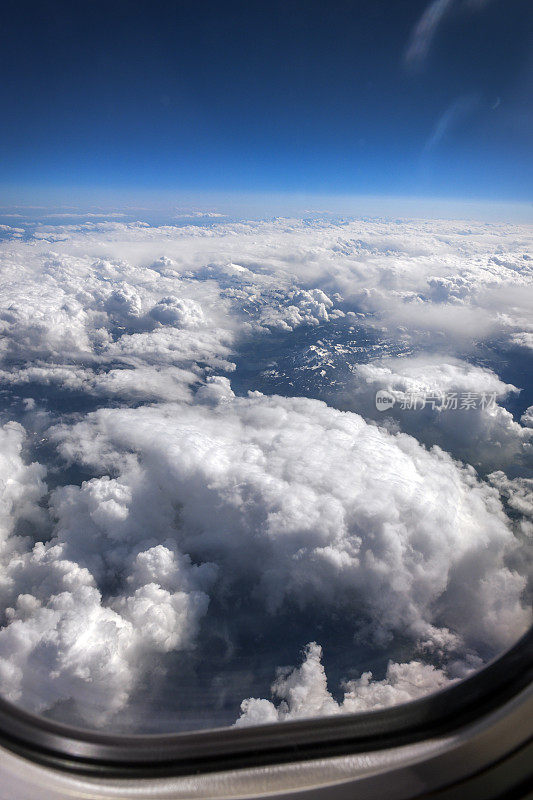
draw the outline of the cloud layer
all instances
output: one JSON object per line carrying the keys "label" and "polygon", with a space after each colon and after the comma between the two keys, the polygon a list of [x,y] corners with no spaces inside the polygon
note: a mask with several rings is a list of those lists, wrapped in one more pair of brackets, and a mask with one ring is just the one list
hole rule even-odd
{"label": "cloud layer", "polygon": [[[372,709],[414,698],[459,679],[514,642],[530,623],[528,588],[531,523],[531,386],[525,385],[533,302],[528,228],[455,222],[276,220],[177,228],[97,222],[36,228],[33,238],[22,239],[18,230],[2,244],[0,490],[0,691],[25,707],[81,724],[129,729],[258,722]],[[492,402],[474,408],[405,410],[407,396],[440,394],[490,394]],[[388,414],[375,408],[375,391],[386,390],[396,402]]]}

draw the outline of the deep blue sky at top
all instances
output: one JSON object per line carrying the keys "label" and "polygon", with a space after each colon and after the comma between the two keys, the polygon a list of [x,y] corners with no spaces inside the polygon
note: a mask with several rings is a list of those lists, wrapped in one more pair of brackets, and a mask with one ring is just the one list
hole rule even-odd
{"label": "deep blue sky at top", "polygon": [[301,191],[331,193],[421,195],[531,200],[533,181],[533,51],[533,3],[529,0],[276,0],[265,2],[185,0],[3,0],[0,42],[2,124],[0,128],[0,183],[7,187],[61,186],[209,191]]}

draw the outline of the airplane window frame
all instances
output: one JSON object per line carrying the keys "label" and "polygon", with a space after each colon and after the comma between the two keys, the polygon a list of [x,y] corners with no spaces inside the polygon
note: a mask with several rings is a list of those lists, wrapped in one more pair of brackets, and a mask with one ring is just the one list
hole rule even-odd
{"label": "airplane window frame", "polygon": [[222,728],[174,734],[114,734],[75,728],[29,713],[0,697],[0,746],[35,763],[81,775],[129,779],[184,776],[231,769],[242,769],[368,752],[411,744],[448,734],[489,714],[517,696],[533,683],[533,626],[514,646],[474,674],[451,686],[414,701],[384,709],[332,717],[314,718],[240,728]]}

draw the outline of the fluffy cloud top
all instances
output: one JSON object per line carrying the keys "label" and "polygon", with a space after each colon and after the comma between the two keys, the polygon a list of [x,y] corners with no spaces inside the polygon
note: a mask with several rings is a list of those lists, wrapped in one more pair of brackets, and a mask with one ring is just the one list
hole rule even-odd
{"label": "fluffy cloud top", "polygon": [[400,422],[402,429],[429,445],[438,444],[459,458],[483,469],[532,462],[533,430],[514,419],[512,414],[498,403],[511,396],[519,394],[519,389],[511,384],[504,384],[492,370],[451,357],[423,355],[414,357],[386,358],[370,363],[353,365],[353,377],[335,401],[343,407],[355,409],[370,417],[383,421],[383,415],[375,406],[376,391],[385,390],[397,401],[390,415]]}
{"label": "fluffy cloud top", "polygon": [[[435,222],[279,221],[176,228],[106,222],[40,227],[29,242],[15,234],[1,244],[0,363],[2,398],[0,437],[0,692],[25,707],[83,724],[140,728],[146,718],[156,727],[167,705],[173,726],[188,707],[191,719],[205,726],[223,720],[243,724],[364,710],[410,700],[460,678],[512,643],[532,621],[526,597],[531,530],[531,412],[522,401],[533,306],[530,231],[524,227]],[[494,395],[495,403],[473,409],[400,411],[408,394],[453,392]],[[385,417],[373,402],[377,389],[387,390],[397,401]],[[307,643],[301,666],[279,670],[269,695],[268,686],[279,664],[292,663]],[[371,673],[356,660],[367,653],[382,664]],[[329,658],[341,641],[346,656],[342,666]],[[329,690],[320,647],[335,685]]]}
{"label": "fluffy cloud top", "polygon": [[385,678],[381,681],[373,680],[372,672],[366,672],[357,680],[345,682],[343,700],[336,702],[327,688],[327,678],[321,661],[322,648],[313,641],[305,647],[303,664],[298,668],[278,671],[278,676],[272,686],[272,693],[279,701],[279,705],[265,699],[250,698],[241,703],[241,714],[235,724],[239,727],[324,715],[363,712],[405,703],[438,690],[449,684],[449,677],[441,670],[419,661],[404,663],[389,662]]}
{"label": "fluffy cloud top", "polygon": [[[332,608],[360,608],[360,621],[376,641],[386,642],[396,630],[436,648],[457,648],[459,634],[470,647],[486,647],[493,652],[513,640],[528,622],[528,611],[519,607],[525,579],[505,568],[504,554],[516,544],[494,489],[478,481],[472,468],[461,466],[438,448],[428,451],[405,433],[391,434],[364,421],[359,415],[337,411],[316,400],[267,397],[254,392],[247,398],[231,398],[226,391],[208,405],[163,406],[124,410],[101,409],[76,425],[57,429],[55,435],[64,457],[122,473],[112,495],[107,477],[90,483],[97,493],[96,507],[110,538],[132,541],[134,527],[143,526],[142,508],[158,499],[161,535],[169,523],[173,507],[180,506],[179,542],[196,562],[214,561],[220,568],[225,592],[253,577],[254,593],[273,612],[290,598],[299,604],[330,604]],[[435,605],[439,605],[440,626],[433,624]],[[66,513],[57,505],[60,531]],[[123,523],[124,507],[137,506]],[[464,569],[469,573],[468,585],[460,585]],[[462,615],[465,601],[472,617]],[[91,550],[97,533],[89,537]]]}

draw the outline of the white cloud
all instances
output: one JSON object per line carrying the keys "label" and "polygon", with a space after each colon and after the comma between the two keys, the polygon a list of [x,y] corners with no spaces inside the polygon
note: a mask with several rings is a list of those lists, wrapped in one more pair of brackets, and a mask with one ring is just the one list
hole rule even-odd
{"label": "white cloud", "polygon": [[389,662],[385,678],[381,680],[374,680],[371,672],[364,673],[359,679],[346,682],[342,702],[336,702],[328,690],[325,670],[321,662],[322,648],[313,641],[305,649],[303,662],[299,668],[280,670],[277,678],[271,687],[273,696],[279,700],[278,705],[265,699],[249,698],[241,703],[241,715],[235,724],[239,727],[319,716],[363,712],[408,702],[443,688],[450,683],[450,679],[442,670],[418,661],[403,663]]}
{"label": "white cloud", "polygon": [[331,315],[336,316],[345,316],[341,310],[331,310],[334,304],[332,300],[320,289],[314,289],[310,291],[300,290],[292,290],[286,293],[280,305],[270,306],[263,310],[260,317],[260,322],[269,327],[285,330],[291,330],[302,324],[316,326],[329,320]]}
{"label": "white cloud", "polygon": [[498,470],[488,476],[490,481],[500,492],[507,499],[510,506],[521,514],[529,518],[533,521],[533,479],[529,478],[518,478],[510,479],[503,471]]}
{"label": "white cloud", "polygon": [[478,367],[457,358],[425,355],[399,358],[387,358],[364,364],[356,364],[353,368],[353,378],[336,402],[343,407],[351,408],[386,425],[384,414],[376,409],[375,400],[377,390],[386,390],[397,402],[387,416],[387,423],[392,418],[399,422],[401,429],[429,445],[437,444],[463,460],[485,470],[530,461],[533,454],[533,430],[514,420],[512,414],[498,403],[520,391],[512,385],[503,383],[495,373],[485,367]]}
{"label": "white cloud", "polygon": [[[336,411],[317,401],[253,395],[247,398],[232,398],[222,385],[214,384],[217,392],[209,404],[98,411],[73,427],[62,427],[54,434],[65,457],[123,473],[118,484],[138,511],[128,517],[143,528],[143,509],[156,505],[162,521],[150,527],[168,534],[171,509],[179,505],[181,523],[175,535],[196,562],[215,561],[225,591],[234,591],[241,581],[254,575],[254,595],[273,613],[289,600],[305,606],[360,607],[360,620],[350,632],[384,643],[397,631],[440,648],[450,626],[470,646],[496,650],[516,637],[529,618],[527,609],[519,610],[524,578],[504,568],[505,555],[516,543],[493,490],[477,480],[472,469],[462,467],[437,448],[429,452],[408,435],[386,433],[354,414]],[[135,536],[130,521],[125,528],[115,502],[108,523],[111,537]],[[450,593],[449,584],[468,572],[468,590]],[[457,648],[458,640],[450,634],[447,648]],[[440,624],[436,627],[433,613],[438,604]],[[102,504],[99,478],[97,502]],[[500,614],[508,628],[496,621]],[[472,616],[464,615],[465,602]]]}
{"label": "white cloud", "polygon": [[[529,230],[525,227],[437,221],[278,221],[160,228],[114,221],[38,227],[31,242],[13,238],[0,245],[2,273],[0,380],[6,398],[0,431],[0,590],[5,611],[0,632],[1,692],[27,707],[60,715],[68,705],[88,724],[109,726],[132,707],[153,676],[171,669],[178,697],[180,669],[192,671],[194,647],[200,663],[209,663],[212,630],[222,630],[229,674],[241,639],[265,636],[263,672],[275,668],[280,631],[292,613],[302,621],[297,648],[315,639],[318,621],[341,620],[345,646],[392,655],[387,674],[345,682],[340,703],[329,692],[318,645],[309,645],[302,667],[279,675],[273,691],[278,700],[245,700],[242,723],[372,708],[416,697],[462,675],[513,642],[531,621],[524,597],[527,573],[521,548],[529,506],[530,409],[518,423],[502,405],[517,395],[514,385],[498,377],[499,350],[524,358],[533,304]],[[412,391],[494,392],[498,404],[470,413],[407,413],[385,426],[373,400],[378,387],[392,392],[398,404]],[[313,398],[252,393],[270,373],[282,375],[284,358],[290,367],[281,393],[326,395],[330,405]],[[252,697],[253,669],[236,690]],[[412,648],[409,660],[397,660],[397,642]],[[511,514],[521,515],[521,527],[505,515],[500,496]],[[492,472],[486,483],[471,465]],[[313,390],[320,375],[328,389]]]}
{"label": "white cloud", "polygon": [[[48,545],[36,544],[32,550],[13,557],[7,567],[6,576],[10,584],[12,599],[5,609],[5,625],[0,631],[0,678],[3,696],[32,710],[44,711],[60,701],[74,699],[84,720],[93,725],[101,725],[126,704],[139,681],[153,666],[154,654],[192,647],[200,618],[207,612],[208,597],[204,592],[191,589],[191,582],[186,573],[191,567],[176,560],[172,552],[161,546],[137,554],[128,583],[129,592],[104,602],[90,571],[65,557],[66,545],[54,542]],[[150,563],[163,567],[157,575],[150,573]],[[169,589],[160,584],[171,584]]]}
{"label": "white cloud", "polygon": [[513,344],[533,350],[533,332],[525,331],[512,334],[511,340]]}
{"label": "white cloud", "polygon": [[201,305],[193,300],[187,299],[182,299],[171,296],[162,298],[150,311],[149,315],[154,319],[162,324],[167,324],[174,325],[178,327],[185,327],[196,328],[204,324],[204,316]]}

